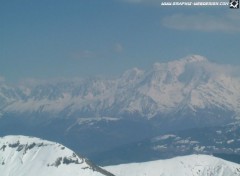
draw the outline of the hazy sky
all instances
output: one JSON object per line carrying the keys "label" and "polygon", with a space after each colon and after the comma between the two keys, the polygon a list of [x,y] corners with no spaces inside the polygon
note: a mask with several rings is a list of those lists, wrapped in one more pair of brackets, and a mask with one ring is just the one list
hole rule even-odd
{"label": "hazy sky", "polygon": [[10,81],[16,81],[27,78],[38,78],[43,79],[57,77],[82,77],[96,75],[117,75],[121,73],[125,70],[133,67],[148,68],[155,62],[165,62],[169,60],[177,59],[192,54],[197,54],[202,55],[214,62],[240,65],[240,9],[229,9],[229,6],[185,7],[161,6],[161,0],[20,0],[1,0],[0,5],[0,79],[4,78]]}

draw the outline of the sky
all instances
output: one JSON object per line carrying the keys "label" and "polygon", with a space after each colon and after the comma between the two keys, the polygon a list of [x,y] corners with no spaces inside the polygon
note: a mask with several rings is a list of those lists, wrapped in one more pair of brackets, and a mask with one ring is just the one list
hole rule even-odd
{"label": "sky", "polygon": [[[222,64],[240,65],[240,9],[231,9],[227,6],[161,6],[162,0],[50,0],[0,0],[0,80],[6,80],[12,82],[17,82],[24,79],[33,78],[39,79],[85,77],[98,75],[103,76],[116,76],[121,74],[126,70],[135,67],[143,69],[148,69],[156,62],[165,62],[177,59],[193,54],[197,54],[207,57],[210,61]],[[225,0],[220,2],[229,2]]]}

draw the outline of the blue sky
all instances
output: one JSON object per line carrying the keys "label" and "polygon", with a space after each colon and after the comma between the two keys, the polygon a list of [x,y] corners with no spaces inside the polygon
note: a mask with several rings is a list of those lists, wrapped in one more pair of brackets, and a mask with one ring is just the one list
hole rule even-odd
{"label": "blue sky", "polygon": [[138,67],[144,69],[150,68],[153,63],[158,62],[164,62],[193,54],[203,55],[213,62],[236,65],[240,65],[240,58],[239,54],[240,48],[240,9],[229,9],[228,6],[186,7],[172,7],[161,6],[161,0],[75,0],[68,1],[66,0],[20,0],[2,0],[0,3],[0,78],[13,82],[28,78],[34,78],[41,79],[65,77],[65,78],[93,76],[94,75],[119,75],[125,70],[134,67]]}

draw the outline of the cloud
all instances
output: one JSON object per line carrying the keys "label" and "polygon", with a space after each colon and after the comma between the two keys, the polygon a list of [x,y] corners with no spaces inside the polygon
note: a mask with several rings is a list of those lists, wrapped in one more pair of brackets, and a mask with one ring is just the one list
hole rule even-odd
{"label": "cloud", "polygon": [[2,76],[0,76],[0,83],[4,83],[5,82],[5,78]]}
{"label": "cloud", "polygon": [[232,76],[236,76],[237,71],[236,73],[236,71],[240,68],[239,67],[231,65],[224,65],[213,63],[207,63],[203,64],[203,67],[210,73],[211,73],[212,76],[216,76],[216,77],[223,74],[226,75]]}
{"label": "cloud", "polygon": [[74,59],[88,59],[96,57],[96,53],[90,50],[80,50],[82,51],[78,51],[71,54]]}
{"label": "cloud", "polygon": [[124,48],[122,44],[120,43],[115,43],[114,48],[113,48],[115,52],[119,53],[123,52]]}
{"label": "cloud", "polygon": [[121,43],[117,42],[116,43],[112,43],[109,45],[105,46],[101,46],[101,48],[93,49],[95,50],[84,49],[86,50],[80,49],[76,50],[69,53],[69,57],[72,59],[77,60],[92,60],[96,59],[99,60],[109,58],[116,54],[119,54],[123,52],[124,51],[124,47]]}
{"label": "cloud", "polygon": [[217,31],[220,32],[239,32],[240,30],[240,16],[234,12],[230,12],[232,13],[223,14],[219,16],[218,15],[200,14],[189,15],[183,14],[174,14],[170,16],[168,16],[162,19],[161,24],[166,27],[169,28],[179,30],[190,30],[194,31],[213,32]]}
{"label": "cloud", "polygon": [[[181,13],[179,14],[175,14],[162,18],[161,23],[164,26],[168,28],[185,31],[186,30],[198,31],[207,32],[216,32],[214,31],[221,32],[239,32],[240,30],[240,16],[239,11],[233,10],[229,10],[226,14],[226,12],[219,13],[217,14],[213,12],[208,14],[204,13],[194,14],[185,14]],[[135,4],[151,5],[160,7],[162,2],[180,2],[182,1],[168,0],[117,0],[123,2]],[[217,2],[219,1],[213,0],[185,0],[181,2]],[[225,0],[221,2],[230,2],[227,0]],[[227,10],[230,7],[226,6],[225,6]],[[190,6],[193,8],[195,7]]]}
{"label": "cloud", "polygon": [[240,76],[239,69],[240,71],[240,66],[236,65],[222,64],[215,63],[207,60],[204,62],[195,62],[190,65],[191,68],[195,70],[202,69],[202,68],[204,69],[206,73],[210,74],[213,77],[218,77],[222,75],[230,76],[231,77],[235,77],[239,78]]}

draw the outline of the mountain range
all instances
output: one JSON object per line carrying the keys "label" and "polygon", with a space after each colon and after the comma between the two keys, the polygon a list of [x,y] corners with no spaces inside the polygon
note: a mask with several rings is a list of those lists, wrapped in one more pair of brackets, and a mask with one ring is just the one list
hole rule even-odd
{"label": "mountain range", "polygon": [[[13,87],[1,83],[0,90],[0,103],[1,113],[24,113],[28,114],[37,113],[42,113],[51,114],[51,118],[59,118],[58,114],[64,114],[64,118],[114,117],[116,118],[134,115],[140,117],[149,119],[161,116],[167,116],[191,111],[193,115],[199,111],[204,110],[210,113],[210,110],[215,109],[232,113],[232,118],[239,116],[240,102],[240,80],[227,66],[219,65],[212,63],[202,56],[195,55],[166,63],[155,63],[150,70],[146,71],[135,68],[127,71],[121,76],[114,79],[92,78],[86,79],[38,82],[21,85]],[[216,114],[221,116],[222,114]]]}
{"label": "mountain range", "polygon": [[[0,135],[18,134],[34,136],[59,142],[87,156],[97,156],[101,153],[112,151],[117,148],[123,146],[136,143],[145,140],[150,140],[158,136],[170,134],[176,135],[180,131],[195,129],[195,131],[216,127],[222,128],[226,125],[236,123],[240,118],[240,76],[237,67],[213,63],[203,56],[196,55],[193,55],[166,63],[156,63],[148,70],[142,70],[138,68],[134,68],[124,72],[121,76],[113,78],[104,78],[100,77],[88,78],[53,80],[29,80],[15,85],[11,85],[3,81],[0,82]],[[192,137],[190,132],[188,137]],[[94,145],[98,142],[98,146]]]}

